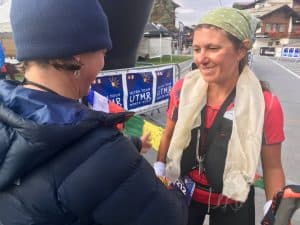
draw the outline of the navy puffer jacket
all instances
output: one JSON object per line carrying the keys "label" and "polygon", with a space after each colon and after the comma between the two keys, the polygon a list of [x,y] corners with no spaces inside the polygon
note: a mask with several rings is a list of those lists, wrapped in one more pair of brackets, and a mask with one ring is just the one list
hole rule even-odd
{"label": "navy puffer jacket", "polygon": [[71,224],[132,225],[186,225],[187,209],[184,197],[181,193],[175,190],[167,190],[156,177],[150,164],[139,154],[134,145],[115,128],[114,124],[124,120],[125,114],[109,114],[93,111],[73,100],[50,93],[23,88],[14,82],[0,81],[0,88],[0,224],[7,225]]}

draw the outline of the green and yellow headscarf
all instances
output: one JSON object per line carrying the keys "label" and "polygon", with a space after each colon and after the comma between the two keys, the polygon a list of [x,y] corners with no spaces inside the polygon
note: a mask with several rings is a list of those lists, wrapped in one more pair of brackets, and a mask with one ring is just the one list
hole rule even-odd
{"label": "green and yellow headscarf", "polygon": [[252,45],[255,39],[255,31],[260,27],[260,21],[256,18],[250,14],[245,11],[240,10],[233,8],[219,8],[209,12],[200,20],[199,25],[204,24],[213,25],[222,29],[226,31],[242,41],[246,39],[250,39]]}

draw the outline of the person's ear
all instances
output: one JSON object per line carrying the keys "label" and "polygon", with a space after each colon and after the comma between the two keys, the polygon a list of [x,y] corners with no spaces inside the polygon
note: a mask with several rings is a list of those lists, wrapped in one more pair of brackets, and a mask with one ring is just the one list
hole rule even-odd
{"label": "person's ear", "polygon": [[247,50],[249,50],[251,47],[251,41],[248,39],[246,39],[242,41],[242,46]]}
{"label": "person's ear", "polygon": [[242,45],[239,52],[239,56],[240,60],[243,58],[244,58],[248,51],[251,47],[251,41],[248,39],[246,39],[242,41]]}
{"label": "person's ear", "polygon": [[75,55],[74,57],[73,55],[73,60],[75,61],[73,61],[75,65],[76,65],[79,67],[75,70],[80,70],[83,65],[83,63],[81,61],[81,56],[79,55]]}
{"label": "person's ear", "polygon": [[72,57],[74,58],[77,62],[80,62],[80,55],[76,55]]}

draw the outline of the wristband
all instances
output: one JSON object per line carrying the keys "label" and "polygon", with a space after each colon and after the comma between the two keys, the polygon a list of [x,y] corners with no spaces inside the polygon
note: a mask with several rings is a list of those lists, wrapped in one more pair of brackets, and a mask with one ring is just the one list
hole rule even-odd
{"label": "wristband", "polygon": [[266,215],[268,211],[272,204],[272,200],[270,200],[268,201],[264,204],[263,210],[264,212],[264,217]]}
{"label": "wristband", "polygon": [[153,166],[155,171],[155,174],[158,176],[166,176],[166,167],[165,163],[158,161],[156,162],[155,162]]}

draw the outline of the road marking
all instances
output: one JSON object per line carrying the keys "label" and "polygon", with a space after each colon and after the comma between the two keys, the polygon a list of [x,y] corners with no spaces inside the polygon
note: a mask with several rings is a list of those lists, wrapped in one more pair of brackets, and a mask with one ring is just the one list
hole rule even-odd
{"label": "road marking", "polygon": [[298,75],[297,74],[286,67],[277,62],[277,61],[271,59],[269,60],[274,61],[272,62],[276,64],[287,71],[292,75],[297,78],[300,79],[300,76]]}

